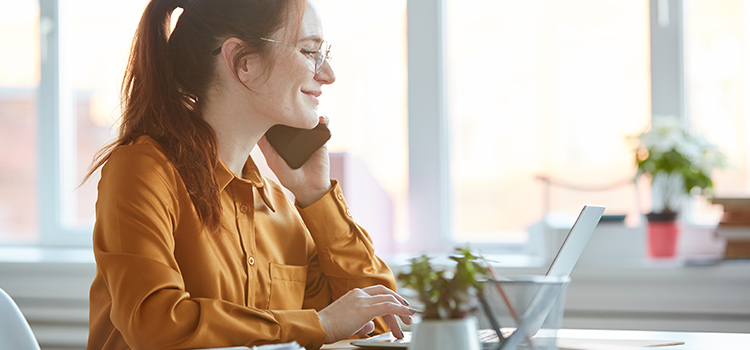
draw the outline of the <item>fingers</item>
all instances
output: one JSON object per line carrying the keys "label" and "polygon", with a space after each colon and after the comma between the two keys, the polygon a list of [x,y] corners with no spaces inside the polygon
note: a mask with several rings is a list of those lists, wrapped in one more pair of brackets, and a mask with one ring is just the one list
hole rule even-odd
{"label": "fingers", "polygon": [[400,339],[404,338],[404,335],[398,322],[394,316],[392,315],[386,315],[382,317],[386,324],[390,329],[391,332],[395,338]]}
{"label": "fingers", "polygon": [[319,122],[327,126],[329,125],[330,121],[330,119],[325,115],[319,117]]}
{"label": "fingers", "polygon": [[350,336],[354,334],[365,335],[373,332],[375,328],[372,320],[377,317],[382,317],[387,326],[391,329],[391,333],[397,338],[404,338],[398,321],[398,317],[406,324],[412,324],[411,315],[415,314],[416,310],[407,306],[406,301],[396,293],[383,286],[374,286],[361,289],[353,289],[322,310],[318,312],[322,325],[326,332],[326,343],[336,341]]}
{"label": "fingers", "polygon": [[264,156],[267,160],[267,161],[271,161],[271,159],[275,159],[280,158],[277,151],[273,148],[264,135],[258,142],[257,144],[260,148]]}
{"label": "fingers", "polygon": [[387,303],[389,302],[399,306],[406,307],[407,307],[400,299],[392,295],[375,295],[373,296],[369,296],[367,297],[371,303]]}
{"label": "fingers", "polygon": [[398,317],[401,319],[404,324],[408,325],[412,325],[413,321],[413,320],[412,316],[403,316],[399,315]]}
{"label": "fingers", "polygon": [[[372,295],[371,300],[376,305],[384,303],[389,303],[397,305],[409,306],[408,301],[385,286],[379,285],[364,288],[360,291],[367,293],[368,295]],[[412,308],[406,308],[407,314],[393,312],[393,314],[399,317],[404,324],[411,325],[413,321],[412,315],[416,313],[416,310]],[[383,310],[383,306],[379,305],[378,307],[381,312]],[[399,308],[399,310],[404,310],[403,308]]]}
{"label": "fingers", "polygon": [[407,300],[392,290],[382,285],[377,285],[373,286],[367,287],[360,289],[370,295],[378,295],[387,294],[391,295],[397,299],[402,305],[408,306],[409,304]]}
{"label": "fingers", "polygon": [[[378,310],[377,312],[381,313],[385,311],[389,313],[381,315],[387,323],[390,318],[394,324],[398,327],[395,316],[401,319],[404,324],[410,325],[414,322],[412,316],[418,311],[415,309],[399,303],[401,302],[393,295],[387,294],[389,295],[377,295],[369,297],[370,308]],[[397,334],[400,330],[392,331],[395,337],[400,338]],[[389,324],[389,327],[393,330],[395,329],[393,325]]]}
{"label": "fingers", "polygon": [[375,316],[395,315],[399,316],[403,316],[407,317],[415,314],[416,310],[412,308],[401,305],[396,304],[389,302],[382,303],[372,304],[366,308],[371,311],[369,313]]}

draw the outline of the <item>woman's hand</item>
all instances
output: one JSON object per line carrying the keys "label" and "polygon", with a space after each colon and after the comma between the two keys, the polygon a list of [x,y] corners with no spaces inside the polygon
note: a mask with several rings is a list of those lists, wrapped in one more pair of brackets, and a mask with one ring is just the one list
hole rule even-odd
{"label": "woman's hand", "polygon": [[403,298],[393,291],[382,285],[377,285],[360,289],[354,289],[350,291],[324,309],[318,312],[321,323],[326,332],[326,338],[325,343],[330,343],[347,338],[355,334],[360,335],[367,335],[374,330],[373,319],[381,315],[394,336],[400,339],[404,336],[396,317],[400,317],[405,324],[412,324],[411,316],[417,311],[408,307],[408,303]]}
{"label": "woman's hand", "polygon": [[[325,145],[316,151],[307,162],[302,165],[299,169],[293,169],[288,166],[266,139],[264,135],[259,141],[258,144],[263,153],[269,167],[276,175],[282,185],[292,192],[300,206],[305,207],[313,203],[319,199],[331,189],[329,156]],[[319,117],[321,123],[328,125],[329,119],[324,116]]]}

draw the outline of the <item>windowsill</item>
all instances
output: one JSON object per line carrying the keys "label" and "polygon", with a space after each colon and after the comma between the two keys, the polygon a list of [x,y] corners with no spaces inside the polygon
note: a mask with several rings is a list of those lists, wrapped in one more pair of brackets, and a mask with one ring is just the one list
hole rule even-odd
{"label": "windowsill", "polygon": [[[750,301],[750,296],[746,292],[750,286],[750,260],[738,261],[713,261],[712,265],[686,266],[683,259],[613,261],[603,264],[580,261],[572,275],[572,281],[567,290],[565,324],[567,328],[608,326],[620,329],[736,331],[750,326],[750,315],[745,307]],[[86,324],[89,286],[96,272],[96,267],[92,252],[88,248],[0,247],[0,287],[17,299],[26,313],[43,322],[49,317],[57,317],[43,305],[63,305],[65,315],[73,308],[81,324]],[[531,257],[518,254],[487,255],[496,264],[499,275],[509,277],[545,273],[546,265]],[[384,257],[396,275],[403,269],[411,256],[403,254]],[[450,265],[444,255],[436,258],[435,262]]]}
{"label": "windowsill", "polygon": [[[725,265],[750,266],[750,260],[723,260],[715,256],[688,258],[679,256],[672,258],[650,259],[608,259],[596,262],[589,258],[578,264],[576,270],[619,269],[665,269],[703,267]],[[0,246],[0,264],[16,263],[31,264],[95,264],[92,248],[83,248],[18,246],[4,247]],[[508,271],[531,272],[545,270],[548,264],[542,257],[523,253],[490,253],[483,256],[497,268]],[[408,265],[410,259],[418,255],[418,253],[399,253],[388,255],[380,255],[390,266],[397,268]],[[433,262],[439,265],[453,265],[446,254],[427,255],[434,256]]]}
{"label": "windowsill", "polygon": [[95,264],[93,252],[91,248],[63,248],[41,247],[0,247],[0,264],[9,263],[38,263],[42,264],[46,263],[57,264]]}
{"label": "windowsill", "polygon": [[[729,283],[748,281],[746,276],[750,271],[750,260],[724,260],[712,257],[689,259],[682,257],[655,259],[644,258],[640,259],[611,259],[599,261],[594,257],[587,258],[583,256],[570,277],[577,281],[595,281],[600,283],[630,281],[660,281],[664,280],[691,283],[704,274],[712,280],[725,280]],[[17,271],[29,274],[44,274],[62,271],[88,273],[95,271],[95,261],[93,253],[90,248],[15,247],[0,247],[0,273]],[[540,257],[521,253],[496,253],[483,256],[495,266],[498,273],[504,276],[541,275],[545,273],[549,263]],[[402,253],[382,256],[396,275],[405,268],[416,254]],[[448,254],[435,254],[432,262],[438,265],[453,266],[453,262],[448,259]]]}

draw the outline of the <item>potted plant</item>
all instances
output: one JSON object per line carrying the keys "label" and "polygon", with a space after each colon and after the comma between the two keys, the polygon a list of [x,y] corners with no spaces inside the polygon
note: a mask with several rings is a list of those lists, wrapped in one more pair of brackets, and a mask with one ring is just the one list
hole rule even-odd
{"label": "potted plant", "polygon": [[643,175],[650,177],[652,187],[653,205],[652,211],[646,215],[649,223],[649,252],[652,257],[667,257],[674,256],[679,229],[676,222],[677,215],[685,198],[694,190],[698,189],[704,194],[714,187],[710,176],[714,168],[726,165],[725,157],[716,147],[701,136],[689,132],[674,118],[654,118],[650,129],[637,136],[639,143],[636,149],[637,177]]}
{"label": "potted plant", "polygon": [[472,314],[477,308],[473,303],[475,294],[482,291],[483,285],[482,281],[488,277],[488,270],[482,259],[472,254],[469,248],[457,248],[458,255],[450,256],[451,260],[456,262],[455,268],[452,272],[434,269],[428,256],[422,255],[411,260],[409,270],[398,274],[398,279],[404,287],[416,291],[424,309],[421,322],[415,326],[412,343],[410,349],[428,349],[432,350],[453,349],[480,350],[480,346],[477,337],[477,321]]}

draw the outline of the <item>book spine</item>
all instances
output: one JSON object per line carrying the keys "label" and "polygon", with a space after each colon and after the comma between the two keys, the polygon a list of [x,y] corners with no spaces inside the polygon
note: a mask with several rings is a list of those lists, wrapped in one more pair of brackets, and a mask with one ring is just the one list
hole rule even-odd
{"label": "book spine", "polygon": [[750,211],[745,212],[743,211],[725,211],[721,218],[720,225],[735,226],[750,226]]}
{"label": "book spine", "polygon": [[714,204],[719,204],[723,206],[725,211],[740,212],[750,212],[750,197],[738,197],[734,198],[714,198],[710,201]]}
{"label": "book spine", "polygon": [[726,245],[724,257],[726,259],[750,259],[750,240],[728,240]]}

